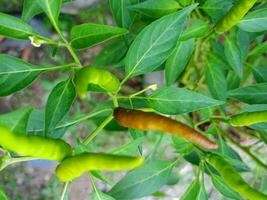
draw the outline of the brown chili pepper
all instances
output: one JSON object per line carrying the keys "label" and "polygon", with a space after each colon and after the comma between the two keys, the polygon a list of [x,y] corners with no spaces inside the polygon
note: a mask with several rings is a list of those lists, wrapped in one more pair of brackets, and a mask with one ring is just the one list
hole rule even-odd
{"label": "brown chili pepper", "polygon": [[154,113],[150,113],[137,110],[133,110],[121,108],[116,108],[114,111],[114,117],[118,122],[122,126],[130,128],[148,131],[151,130],[168,132],[169,133],[184,138],[189,141],[205,148],[210,149],[214,149],[219,148],[217,144],[211,141],[206,137],[200,133],[196,131],[190,127],[182,123],[176,121],[167,117],[159,115]]}

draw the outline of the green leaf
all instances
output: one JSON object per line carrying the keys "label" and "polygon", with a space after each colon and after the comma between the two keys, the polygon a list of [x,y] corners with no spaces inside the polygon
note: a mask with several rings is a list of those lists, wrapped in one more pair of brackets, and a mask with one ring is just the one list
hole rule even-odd
{"label": "green leaf", "polygon": [[209,27],[207,23],[207,22],[204,21],[199,19],[189,20],[189,25],[186,30],[182,33],[179,39],[181,41],[188,40],[192,38],[200,38],[206,36],[209,32]]}
{"label": "green leaf", "polygon": [[172,138],[173,144],[173,145],[178,153],[184,154],[188,154],[191,153],[194,147],[194,145],[186,140],[180,137],[173,136]]}
{"label": "green leaf", "polygon": [[0,115],[0,124],[5,126],[9,128],[12,132],[17,133],[21,133],[25,134],[27,131],[27,125],[30,115],[32,111],[32,108],[26,107],[28,108],[21,108],[17,110],[7,113]]}
{"label": "green leaf", "polygon": [[[91,175],[92,175],[96,178],[109,185],[112,185],[113,184],[111,180],[104,176],[101,171],[93,170],[94,171],[90,171]],[[87,147],[86,148],[87,150]]]}
{"label": "green leaf", "polygon": [[187,189],[185,193],[184,193],[180,199],[183,200],[190,200],[197,199],[198,194],[200,189],[200,184],[198,180],[197,179],[193,181]]}
{"label": "green leaf", "polygon": [[[45,136],[44,130],[45,124],[45,110],[33,110],[29,118],[27,128],[27,132],[30,136],[31,135]],[[73,123],[69,122],[64,122],[64,119],[63,122],[58,125],[55,130],[47,135],[47,137],[56,139],[60,138],[64,135],[66,131],[69,126],[73,125]]]}
{"label": "green leaf", "polygon": [[111,153],[117,155],[121,155],[134,156],[138,155],[139,150],[138,149],[139,146],[143,143],[144,139],[145,138],[139,137],[138,139],[130,141],[130,142],[126,144],[116,148],[111,151]]}
{"label": "green leaf", "polygon": [[35,0],[24,0],[22,16],[22,19],[27,22],[28,21],[34,16],[42,12],[42,10],[39,5],[37,1]]}
{"label": "green leaf", "polygon": [[262,54],[266,52],[267,52],[267,41],[264,42],[255,46],[256,47],[249,52],[249,56],[257,56]]}
{"label": "green leaf", "polygon": [[227,88],[228,90],[232,90],[237,88],[240,87],[241,80],[238,76],[234,71],[230,70],[229,72],[228,70],[227,79]]}
{"label": "green leaf", "polygon": [[124,40],[122,39],[120,39],[113,42],[107,46],[103,48],[99,54],[96,57],[92,64],[92,66],[98,66],[103,67],[117,64],[121,61],[122,61],[125,56],[127,52],[128,48],[126,45]]}
{"label": "green leaf", "polygon": [[188,90],[184,88],[168,87],[164,87],[162,88],[157,90],[149,96],[148,97],[148,101],[150,106],[157,111],[166,114],[174,115],[179,114],[190,112],[206,108],[220,105],[224,104],[224,102],[216,100],[199,93]]}
{"label": "green leaf", "polygon": [[18,91],[24,88],[33,82],[38,76],[42,71],[37,68],[37,66],[27,63],[24,61],[14,57],[8,55],[0,54],[0,88],[1,88],[0,92],[0,96],[6,96]]}
{"label": "green leaf", "polygon": [[0,199],[3,200],[9,200],[8,196],[6,195],[4,191],[0,188]]}
{"label": "green leaf", "polygon": [[79,49],[79,50],[91,47],[111,39],[128,33],[127,29],[110,26],[90,23],[86,23],[84,24],[78,25],[73,27],[71,31],[71,35],[72,41],[71,39],[71,44],[75,49]]}
{"label": "green leaf", "polygon": [[135,16],[134,12],[129,9],[130,6],[135,2],[137,2],[137,0],[109,0],[110,5],[111,9],[113,15],[117,25],[120,27],[124,28],[129,29],[132,24],[134,20],[134,16]]}
{"label": "green leaf", "polygon": [[158,18],[163,16],[174,12],[181,8],[182,8],[177,1],[173,0],[148,0],[137,4],[136,4],[130,7],[133,10],[141,13],[150,17]]}
{"label": "green leaf", "polygon": [[228,97],[234,99],[235,99],[248,104],[266,104],[267,100],[267,83],[258,83],[260,84],[256,84],[228,91]]}
{"label": "green leaf", "polygon": [[221,177],[213,173],[210,173],[210,174],[212,181],[213,184],[216,189],[224,196],[228,198],[238,200],[242,200],[242,197],[236,192],[229,187]]}
{"label": "green leaf", "polygon": [[183,25],[187,15],[195,8],[197,4],[192,4],[192,5],[180,11],[163,17],[155,21],[142,30],[137,36],[130,48],[127,54],[125,61],[126,72],[127,78],[150,72],[158,67],[165,61],[177,42],[179,36],[182,30]]}
{"label": "green leaf", "polygon": [[[144,137],[144,131],[133,129],[129,129],[129,133],[130,133],[133,139],[133,140],[137,140]],[[138,147],[140,155],[144,154],[143,153],[143,141],[142,143],[138,145]]]}
{"label": "green leaf", "polygon": [[258,9],[248,14],[240,21],[239,20],[238,27],[241,29],[248,32],[262,32],[267,31],[267,6],[265,6],[263,7]]}
{"label": "green leaf", "polygon": [[206,191],[204,183],[202,182],[197,196],[196,200],[208,200],[208,195]]}
{"label": "green leaf", "polygon": [[225,37],[224,52],[228,62],[229,63],[231,67],[240,78],[243,76],[243,68],[241,52],[240,48],[236,41],[229,37]]}
{"label": "green leaf", "polygon": [[143,164],[143,166],[130,172],[107,193],[116,199],[116,200],[120,200],[140,198],[146,196],[150,195],[155,192],[159,190],[162,186],[166,184],[169,179],[172,169],[176,162],[162,161],[154,161]]}
{"label": "green leaf", "polygon": [[225,16],[232,6],[232,2],[231,1],[223,0],[206,0],[204,4],[202,6],[203,11],[209,15],[213,22],[217,22],[218,20],[224,16]]}
{"label": "green leaf", "polygon": [[[42,13],[43,12],[41,7],[39,6],[38,1],[34,0],[24,0],[22,16],[22,18],[24,21],[28,21],[33,17],[38,14]],[[69,2],[73,0],[64,0],[61,2],[65,3],[63,2]]]}
{"label": "green leaf", "polygon": [[62,1],[63,0],[36,0],[38,3],[41,9],[45,12],[49,19],[51,23],[54,27],[58,27],[58,19],[60,12]]}
{"label": "green leaf", "polygon": [[106,194],[99,190],[100,189],[95,188],[94,191],[93,195],[91,199],[94,200],[115,200],[114,198]]}
{"label": "green leaf", "polygon": [[210,59],[208,59],[208,63],[206,64],[205,77],[206,82],[208,86],[209,90],[211,94],[215,99],[222,100],[226,100],[227,88],[227,83],[223,66],[219,65],[219,63],[218,62],[214,62],[214,60]]}
{"label": "green leaf", "polygon": [[75,91],[75,87],[71,79],[69,79],[69,80],[61,82],[53,89],[48,98],[46,106],[45,115],[45,134],[47,135],[51,132],[53,132],[56,127],[61,121],[68,112],[69,111],[72,104],[76,95]]}
{"label": "green leaf", "polygon": [[166,83],[167,85],[171,85],[175,83],[185,69],[189,62],[192,56],[194,50],[195,44],[194,38],[190,40],[184,41],[179,42],[167,60],[165,66],[165,75]]}
{"label": "green leaf", "polygon": [[0,35],[12,38],[19,39],[28,40],[30,35],[31,36],[36,35],[36,33],[34,29],[29,25],[22,20],[16,17],[2,13],[0,11]]}
{"label": "green leaf", "polygon": [[267,82],[267,67],[264,67],[256,66],[254,67],[253,68],[253,73],[254,77],[257,82],[258,83]]}

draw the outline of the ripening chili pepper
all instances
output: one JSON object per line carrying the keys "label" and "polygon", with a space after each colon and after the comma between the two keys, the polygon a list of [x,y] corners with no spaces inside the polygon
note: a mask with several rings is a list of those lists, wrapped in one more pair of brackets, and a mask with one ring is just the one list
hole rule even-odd
{"label": "ripening chili pepper", "polygon": [[239,3],[232,7],[230,11],[217,23],[215,28],[216,32],[221,33],[228,31],[231,28],[239,22],[254,5],[257,1],[258,0],[240,0]]}
{"label": "ripening chili pepper", "polygon": [[256,190],[246,183],[239,173],[237,172],[235,168],[230,165],[224,158],[218,155],[214,154],[210,154],[207,159],[210,164],[217,170],[228,185],[235,191],[239,193],[244,197],[250,200],[267,200],[267,195],[264,194]]}
{"label": "ripening chili pepper", "polygon": [[123,170],[127,170],[139,167],[144,161],[144,157],[137,157],[123,156],[107,154],[97,153],[82,153],[82,154],[66,158],[66,159],[62,161],[60,165],[56,168],[56,174],[59,179],[64,182],[71,181],[74,179],[79,177],[84,173],[88,171],[95,170],[105,170],[112,171]]}
{"label": "ripening chili pepper", "polygon": [[85,67],[78,71],[75,77],[75,80],[77,92],[80,97],[81,98],[85,98],[89,84],[93,84],[97,85],[103,89],[108,92],[117,92],[120,86],[120,82],[117,77],[108,71],[100,68],[92,67]]}
{"label": "ripening chili pepper", "polygon": [[219,148],[217,144],[211,141],[206,137],[185,124],[181,123],[169,118],[154,113],[150,113],[137,110],[133,110],[120,108],[116,108],[114,111],[114,117],[118,122],[122,126],[130,128],[148,131],[151,130],[162,131],[170,133],[186,139],[187,140],[208,149],[214,149]]}
{"label": "ripening chili pepper", "polygon": [[251,112],[247,112],[235,115],[230,118],[230,121],[229,121],[232,126],[247,126],[252,125],[257,123],[266,122],[267,122],[267,110],[263,111],[259,111]]}
{"label": "ripening chili pepper", "polygon": [[62,140],[56,139],[45,138],[40,136],[32,136],[20,135],[12,133],[8,128],[1,126],[0,127],[0,146],[21,156],[28,156],[42,159],[60,161],[64,159],[66,157],[71,155],[72,154],[72,150],[70,145]]}

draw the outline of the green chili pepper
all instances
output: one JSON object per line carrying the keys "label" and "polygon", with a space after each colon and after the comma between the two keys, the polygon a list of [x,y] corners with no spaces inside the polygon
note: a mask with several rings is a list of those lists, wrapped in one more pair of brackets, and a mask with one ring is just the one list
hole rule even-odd
{"label": "green chili pepper", "polygon": [[267,122],[267,110],[263,111],[259,111],[251,112],[247,112],[232,116],[230,119],[230,124],[233,126],[247,126],[252,125],[257,123],[266,122]]}
{"label": "green chili pepper", "polygon": [[250,200],[267,200],[267,195],[264,194],[256,190],[246,183],[239,173],[237,172],[235,168],[230,165],[224,158],[218,155],[214,154],[210,154],[208,157],[208,161],[220,174],[226,183],[227,184],[235,191],[239,193],[244,197]]}
{"label": "green chili pepper", "polygon": [[216,32],[221,33],[228,31],[231,28],[239,22],[254,5],[257,1],[258,0],[240,0],[240,2],[231,8],[231,10],[217,23],[215,28]]}
{"label": "green chili pepper", "polygon": [[143,157],[134,157],[114,155],[109,154],[93,153],[85,153],[78,155],[67,158],[59,165],[58,166],[56,170],[56,174],[57,176],[60,180],[65,182],[70,181],[81,176],[84,172],[94,170],[107,170],[111,171],[122,170],[126,170],[135,168],[141,165],[144,161]]}
{"label": "green chili pepper", "polygon": [[75,80],[77,92],[80,97],[81,98],[85,98],[89,84],[93,84],[97,85],[103,89],[108,92],[117,92],[120,86],[120,82],[117,77],[108,71],[106,70],[94,67],[87,67],[82,69],[76,74]]}
{"label": "green chili pepper", "polygon": [[40,136],[32,136],[20,135],[12,133],[10,130],[2,126],[0,126],[0,146],[1,146],[6,149],[14,152],[22,156],[28,156],[36,158],[51,160],[59,161],[63,160],[66,156],[71,156],[72,152],[71,146],[62,140],[56,139],[45,138]]}

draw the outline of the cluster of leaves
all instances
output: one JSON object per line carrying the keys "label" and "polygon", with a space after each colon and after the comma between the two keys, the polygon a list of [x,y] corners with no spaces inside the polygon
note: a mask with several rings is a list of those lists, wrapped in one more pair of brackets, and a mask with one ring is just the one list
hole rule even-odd
{"label": "cluster of leaves", "polygon": [[[69,75],[68,79],[57,84],[50,93],[44,111],[37,110],[30,108],[23,108],[0,116],[0,123],[9,127],[14,132],[40,135],[53,138],[62,138],[68,127],[89,119],[99,125],[84,142],[77,142],[76,147],[77,152],[88,151],[87,144],[104,128],[111,130],[123,130],[112,118],[112,108],[119,106],[146,110],[149,109],[163,114],[177,116],[205,134],[217,139],[220,145],[219,149],[215,151],[227,159],[238,171],[243,172],[251,170],[228,144],[230,142],[234,143],[254,160],[258,166],[266,169],[267,165],[251,152],[253,146],[245,147],[233,138],[229,132],[242,132],[250,135],[260,143],[259,148],[264,148],[267,140],[267,123],[256,124],[247,128],[234,129],[228,125],[227,120],[229,115],[241,112],[249,112],[267,110],[267,76],[266,55],[267,46],[265,35],[267,28],[267,6],[264,1],[256,4],[252,11],[227,33],[220,35],[214,32],[213,27],[239,0],[197,0],[193,2],[189,0],[148,0],[144,1],[134,0],[109,0],[110,6],[117,26],[88,23],[74,26],[71,31],[69,41],[61,32],[58,19],[62,3],[68,1],[54,0],[25,0],[21,19],[0,12],[0,35],[15,39],[30,40],[34,46],[47,45],[52,45],[56,48],[67,48],[74,62],[56,66],[38,66],[8,55],[0,54],[0,97],[8,96],[30,85],[40,74],[56,70],[65,70]],[[105,91],[112,101],[100,103],[92,112],[70,119],[66,116],[75,100],[76,94],[76,87],[73,80],[77,71],[83,67],[75,51],[86,49],[107,41],[111,40],[92,62],[93,67],[110,68],[114,71],[125,71],[125,75],[120,85],[121,90],[126,84],[128,79],[155,71],[162,71],[165,76],[165,85],[148,95],[140,95],[154,87],[148,87],[133,94],[123,96],[120,91],[112,92]],[[131,171],[106,194],[97,189],[92,176],[90,176],[94,190],[94,199],[135,199],[150,195],[156,192],[164,185],[169,183],[173,168],[177,167],[178,158],[173,161],[161,161],[155,154],[161,139],[159,141],[141,168]],[[194,165],[199,166],[195,181],[189,187],[181,199],[208,199],[204,181],[204,174],[208,173],[215,188],[226,197],[234,199],[243,199],[240,195],[227,185],[214,169],[205,163],[206,151],[192,144],[181,138],[173,137],[173,146],[182,158]],[[45,13],[58,35],[59,40],[53,40],[37,33],[27,22],[33,17],[41,13]],[[135,130],[129,130],[133,141],[113,151],[118,154],[125,152],[131,155],[131,149],[137,148],[142,155],[142,143],[145,133]],[[110,185],[110,182],[99,172],[91,172],[93,176]],[[209,127],[206,131],[201,129],[202,124],[209,123]],[[263,178],[262,185],[266,184]],[[92,86],[87,86],[90,91]],[[246,104],[250,105],[243,109]]]}

